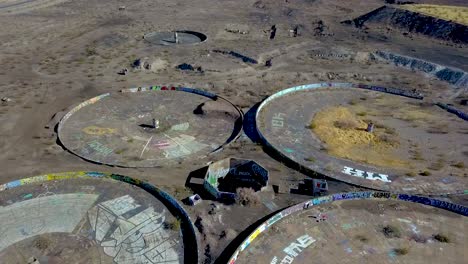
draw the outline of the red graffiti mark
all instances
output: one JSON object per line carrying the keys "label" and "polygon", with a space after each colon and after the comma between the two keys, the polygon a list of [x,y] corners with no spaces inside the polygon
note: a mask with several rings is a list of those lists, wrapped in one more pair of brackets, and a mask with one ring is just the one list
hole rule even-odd
{"label": "red graffiti mark", "polygon": [[170,142],[165,140],[159,140],[152,144],[153,147],[158,147],[156,148],[162,149],[170,146]]}

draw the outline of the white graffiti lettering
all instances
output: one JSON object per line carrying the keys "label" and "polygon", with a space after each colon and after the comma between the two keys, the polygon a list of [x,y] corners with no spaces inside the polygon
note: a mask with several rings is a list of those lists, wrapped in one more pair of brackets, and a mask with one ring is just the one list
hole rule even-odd
{"label": "white graffiti lettering", "polygon": [[384,174],[375,173],[373,172],[368,172],[356,169],[350,167],[344,166],[342,173],[349,175],[366,179],[371,180],[377,180],[385,182],[390,182],[392,181],[388,179],[388,175]]}
{"label": "white graffiti lettering", "polygon": [[272,120],[272,126],[275,127],[283,127],[284,125],[284,118],[281,116],[286,114],[283,113],[277,113],[273,115]]}
{"label": "white graffiti lettering", "polygon": [[[296,239],[297,240],[291,243],[285,248],[283,250],[287,255],[281,260],[280,264],[291,264],[294,260],[294,258],[298,256],[302,251],[316,241],[316,240],[306,234]],[[278,259],[275,255],[269,264],[274,264],[278,263]]]}

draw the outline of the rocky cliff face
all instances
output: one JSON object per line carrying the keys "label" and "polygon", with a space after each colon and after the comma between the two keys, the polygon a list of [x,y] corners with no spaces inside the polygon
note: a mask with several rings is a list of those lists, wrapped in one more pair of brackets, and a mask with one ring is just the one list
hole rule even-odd
{"label": "rocky cliff face", "polygon": [[360,17],[350,20],[345,21],[342,23],[353,24],[357,27],[361,27],[368,24],[377,23],[408,31],[408,32],[424,34],[432,37],[458,43],[468,43],[468,26],[422,14],[389,6],[383,6]]}

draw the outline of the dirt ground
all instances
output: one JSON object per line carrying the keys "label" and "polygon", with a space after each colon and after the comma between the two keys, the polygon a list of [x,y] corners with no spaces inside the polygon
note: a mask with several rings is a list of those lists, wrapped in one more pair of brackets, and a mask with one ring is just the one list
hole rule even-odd
{"label": "dirt ground", "polygon": [[[334,94],[333,90],[329,96],[324,91],[316,104],[318,110],[321,104],[325,108],[317,112],[311,121],[312,131],[325,145],[329,154],[348,159],[383,167],[406,170],[403,174],[415,176],[426,171],[434,173],[441,171],[445,174],[455,175],[459,177],[464,177],[468,176],[463,160],[468,157],[463,153],[468,151],[467,147],[459,144],[466,139],[468,131],[468,124],[463,120],[435,106],[431,106],[421,102],[401,97],[376,93],[357,91],[338,91]],[[369,123],[373,123],[375,128],[373,133],[365,132]]]}
{"label": "dirt ground", "polygon": [[310,263],[311,258],[316,263],[438,263],[446,262],[451,263],[465,263],[464,251],[468,239],[463,231],[468,227],[465,217],[416,204],[404,202],[384,201],[372,201],[342,201],[328,205],[319,206],[290,216],[281,220],[255,239],[243,253],[239,255],[237,263],[276,263],[290,261],[296,263]]}
{"label": "dirt ground", "polygon": [[[87,162],[68,152],[56,143],[57,137],[54,128],[60,117],[74,105],[97,95],[126,88],[153,85],[180,85],[200,88],[223,96],[247,112],[254,105],[267,96],[285,88],[302,84],[327,81],[342,82],[354,82],[421,91],[430,99],[443,99],[446,103],[465,94],[446,83],[424,75],[367,59],[365,53],[376,50],[386,50],[468,70],[468,52],[465,46],[430,39],[422,36],[401,34],[396,31],[360,30],[341,24],[341,21],[359,16],[381,6],[383,0],[320,0],[258,1],[254,0],[146,1],[113,0],[61,1],[36,0],[25,6],[11,8],[6,6],[10,1],[0,1],[0,97],[11,99],[0,102],[0,183],[45,173],[81,170],[113,172],[141,179],[162,187],[180,200],[193,193],[183,186],[190,172],[205,166],[207,162],[231,156],[255,159],[270,171],[270,183],[293,188],[306,176],[271,158],[259,144],[253,142],[245,135],[224,150],[211,157],[169,166],[162,164],[156,168],[128,169],[99,165]],[[194,221],[199,215],[205,228],[200,234],[200,262],[212,263],[237,234],[272,211],[308,198],[306,196],[278,195],[266,191],[261,204],[255,207],[228,206],[217,204],[220,213],[214,216],[207,213],[212,210],[211,201],[205,201],[196,207],[186,207]],[[202,32],[209,37],[206,42],[190,46],[153,46],[143,40],[143,35],[149,32],[186,29]],[[140,57],[154,62],[152,70],[133,70],[131,64]],[[214,49],[235,52],[254,58],[259,64],[252,64],[222,53],[214,53]],[[356,190],[353,186],[330,182],[330,192]],[[200,68],[204,71],[182,71],[175,68],[184,62]],[[422,1],[415,1],[421,3],[466,4],[462,1]],[[289,37],[289,30],[297,26],[299,30],[299,37]],[[277,29],[276,37],[270,41],[270,30],[274,24]],[[125,67],[130,72],[124,76],[116,73]],[[453,198],[466,205],[466,197]],[[265,67],[265,62],[271,59],[272,67]],[[234,27],[248,34],[235,33]]]}

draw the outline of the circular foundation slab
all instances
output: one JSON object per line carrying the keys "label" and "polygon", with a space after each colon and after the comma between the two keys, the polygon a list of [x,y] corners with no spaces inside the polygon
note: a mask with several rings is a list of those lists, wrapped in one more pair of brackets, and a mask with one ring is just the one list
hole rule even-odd
{"label": "circular foundation slab", "polygon": [[125,167],[151,167],[185,161],[190,159],[201,158],[219,150],[238,136],[241,128],[243,114],[239,109],[226,100],[213,94],[189,88],[172,88],[154,86],[146,88],[137,88],[125,90],[119,93],[105,94],[91,99],[82,103],[73,109],[60,121],[58,132],[61,143],[71,152],[87,160],[99,163]]}
{"label": "circular foundation slab", "polygon": [[190,263],[184,260],[197,257],[195,235],[190,220],[181,207],[169,196],[153,186],[125,176],[92,172],[74,172],[43,175],[11,182],[0,186],[0,219],[2,223],[0,230],[0,259],[2,263],[22,263],[26,260],[37,260],[42,263]]}
{"label": "circular foundation slab", "polygon": [[[260,105],[256,116],[257,130],[265,143],[279,153],[281,157],[298,165],[303,169],[312,173],[318,173],[342,181],[356,185],[379,190],[406,193],[437,194],[462,193],[468,189],[467,170],[463,161],[468,157],[468,147],[462,143],[467,141],[468,123],[436,106],[411,97],[419,97],[414,93],[393,89],[345,83],[321,83],[289,88],[271,96]],[[372,132],[367,131],[370,124],[374,127]],[[405,96],[394,95],[399,93]]]}
{"label": "circular foundation slab", "polygon": [[207,40],[207,36],[204,34],[199,32],[186,30],[175,30],[177,31],[165,32],[152,32],[144,35],[144,39],[148,42],[152,44],[168,46],[175,45],[190,45],[194,44],[201,43]]}
{"label": "circular foundation slab", "polygon": [[[331,263],[409,263],[413,264],[434,263],[465,263],[465,249],[468,242],[468,237],[465,231],[468,227],[467,217],[468,208],[458,205],[423,197],[376,192],[338,194],[317,198],[286,209],[276,214],[258,227],[241,245],[228,263]],[[452,210],[451,212],[440,208]]]}

